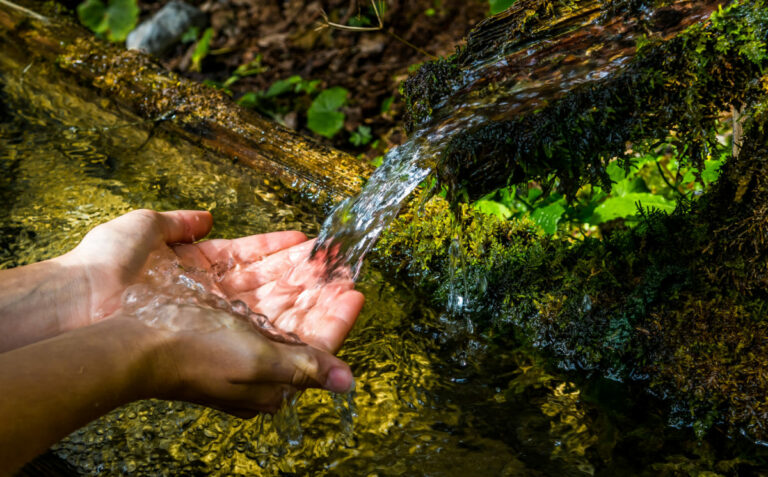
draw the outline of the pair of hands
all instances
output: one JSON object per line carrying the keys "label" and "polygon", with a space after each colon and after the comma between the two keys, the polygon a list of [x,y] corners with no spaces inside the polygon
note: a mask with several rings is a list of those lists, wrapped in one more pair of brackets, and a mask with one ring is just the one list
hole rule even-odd
{"label": "pair of hands", "polygon": [[[145,330],[161,344],[154,348],[147,373],[153,377],[155,397],[186,400],[218,408],[242,417],[250,417],[261,411],[275,411],[286,395],[307,387],[320,387],[338,392],[349,391],[353,385],[352,375],[347,365],[333,356],[352,327],[364,303],[363,295],[354,290],[352,280],[336,279],[327,283],[320,261],[306,262],[313,244],[300,232],[277,232],[229,240],[212,240],[194,243],[210,231],[213,219],[208,212],[192,211],[157,212],[139,209],[93,229],[74,250],[60,259],[79,273],[87,291],[74,299],[69,316],[62,325],[63,330],[78,328],[104,320],[133,320],[137,326],[149,327],[119,311],[122,293],[139,279],[151,255],[171,249],[182,265],[216,276],[217,292],[229,301],[242,300],[255,312],[267,316],[278,329],[297,335],[307,346],[284,344],[270,340],[253,330],[223,326],[211,331],[169,331],[160,328]],[[182,314],[181,320],[189,320],[191,330],[196,320],[210,319],[218,311],[195,307],[183,307],[173,311]],[[290,277],[285,274],[297,265],[301,265]]]}

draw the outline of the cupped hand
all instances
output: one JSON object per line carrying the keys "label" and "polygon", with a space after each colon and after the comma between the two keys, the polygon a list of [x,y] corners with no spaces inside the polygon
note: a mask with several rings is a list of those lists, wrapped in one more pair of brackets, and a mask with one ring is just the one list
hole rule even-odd
{"label": "cupped hand", "polygon": [[81,265],[89,285],[86,322],[77,323],[73,328],[94,322],[109,316],[120,307],[122,294],[128,286],[137,281],[152,254],[170,249],[177,255],[182,265],[205,271],[218,286],[218,292],[230,301],[239,300],[247,304],[251,310],[264,315],[279,329],[294,333],[307,344],[329,352],[336,352],[351,328],[364,303],[364,296],[353,289],[353,282],[340,276],[328,281],[323,260],[307,260],[313,245],[302,232],[292,231],[268,233],[231,240],[221,239],[192,243],[208,234],[212,226],[212,216],[207,212],[193,211],[156,212],[148,210],[134,211],[94,228],[68,256]]}
{"label": "cupped hand", "polygon": [[159,390],[149,396],[194,402],[218,409],[243,418],[249,418],[261,412],[276,412],[284,399],[299,390],[315,387],[341,393],[350,391],[354,382],[349,366],[329,353],[310,346],[276,342],[253,330],[239,319],[222,311],[193,305],[166,305],[159,312],[168,315],[178,315],[194,328],[197,321],[204,324],[214,321],[227,324],[206,332],[186,331],[168,333],[163,330],[149,331],[165,335],[164,344],[149,362]]}

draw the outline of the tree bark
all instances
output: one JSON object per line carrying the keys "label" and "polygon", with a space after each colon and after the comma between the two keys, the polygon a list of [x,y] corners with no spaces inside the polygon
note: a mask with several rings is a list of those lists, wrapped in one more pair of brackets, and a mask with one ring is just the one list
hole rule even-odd
{"label": "tree bark", "polygon": [[46,88],[56,90],[50,94],[70,94],[76,84],[96,92],[129,114],[157,125],[185,139],[272,177],[316,203],[327,206],[344,197],[357,193],[372,170],[368,164],[265,119],[235,104],[223,93],[180,77],[165,70],[147,55],[104,43],[73,21],[52,10],[52,4],[29,2],[19,6],[3,0],[0,4],[0,48],[3,52],[0,64],[5,75],[23,75],[30,65],[47,65],[45,75],[26,75],[23,80],[29,83],[47,82]]}

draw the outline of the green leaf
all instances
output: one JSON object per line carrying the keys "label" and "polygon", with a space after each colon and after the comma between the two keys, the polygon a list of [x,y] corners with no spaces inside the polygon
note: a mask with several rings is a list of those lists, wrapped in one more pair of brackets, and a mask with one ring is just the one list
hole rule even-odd
{"label": "green leaf", "polygon": [[530,217],[532,221],[539,225],[548,235],[554,234],[557,230],[557,226],[565,211],[563,204],[558,201],[547,206],[534,210]]}
{"label": "green leaf", "polygon": [[294,85],[301,82],[302,80],[301,76],[295,75],[286,79],[277,81],[271,85],[265,94],[265,98],[272,98],[283,94],[292,90]]}
{"label": "green leaf", "polygon": [[110,41],[117,42],[122,42],[137,24],[139,14],[139,10],[136,0],[110,0],[107,9],[106,14],[108,26],[108,37]]}
{"label": "green leaf", "polygon": [[393,97],[395,96],[389,96],[382,101],[380,112],[383,114],[388,112],[390,110],[395,98]]}
{"label": "green leaf", "polygon": [[198,42],[193,53],[192,59],[192,63],[190,67],[190,71],[201,72],[201,62],[208,54],[212,37],[214,32],[212,28],[207,28]]}
{"label": "green leaf", "polygon": [[477,200],[473,205],[474,208],[486,214],[491,215],[498,217],[502,219],[506,219],[510,218],[513,214],[511,210],[503,204],[494,201],[486,200]]}
{"label": "green leaf", "polygon": [[196,26],[192,26],[182,35],[181,40],[182,43],[191,43],[196,41],[199,35],[199,28]]}
{"label": "green leaf", "polygon": [[354,145],[358,147],[369,144],[372,139],[371,128],[366,126],[361,126],[354,132],[353,132],[350,138],[350,142]]}
{"label": "green leaf", "polygon": [[241,97],[237,101],[238,104],[244,107],[250,108],[254,108],[258,105],[261,98],[257,93],[251,92],[247,92]]}
{"label": "green leaf", "polygon": [[644,179],[640,177],[633,177],[620,181],[612,186],[611,196],[616,197],[627,196],[625,195],[636,193],[646,193],[650,191]]}
{"label": "green leaf", "polygon": [[490,8],[490,15],[494,15],[501,12],[506,10],[514,4],[516,0],[489,0]]}
{"label": "green leaf", "polygon": [[714,160],[709,160],[705,161],[705,168],[701,175],[702,178],[706,184],[709,184],[716,181],[720,175],[720,169],[725,162],[725,158]]}
{"label": "green leaf", "polygon": [[322,91],[313,102],[308,111],[308,127],[314,132],[330,139],[341,130],[344,124],[345,117],[344,113],[338,111],[346,102],[348,91],[341,87],[335,87]]}
{"label": "green leaf", "polygon": [[96,33],[105,33],[101,28],[106,28],[106,23],[102,23],[106,12],[106,7],[101,0],[86,0],[78,5],[77,10],[78,16],[82,24]]}
{"label": "green leaf", "polygon": [[86,0],[77,7],[78,16],[82,24],[98,34],[105,34],[110,41],[117,42],[124,41],[127,36],[133,29],[138,21],[139,11],[136,0],[110,0],[106,6],[101,0]]}
{"label": "green leaf", "polygon": [[625,218],[634,216],[637,212],[637,203],[640,203],[641,207],[659,209],[665,212],[672,212],[676,205],[674,201],[667,199],[662,196],[649,193],[629,193],[619,197],[610,197],[596,208],[590,222],[595,225],[619,218]]}

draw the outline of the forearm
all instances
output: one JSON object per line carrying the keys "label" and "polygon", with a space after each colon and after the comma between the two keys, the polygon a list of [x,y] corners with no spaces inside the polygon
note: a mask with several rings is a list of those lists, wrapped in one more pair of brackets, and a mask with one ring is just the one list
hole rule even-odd
{"label": "forearm", "polygon": [[156,380],[146,370],[153,369],[152,362],[159,347],[158,334],[134,319],[120,317],[74,331],[0,355],[0,462],[0,475],[17,468],[65,436],[94,419],[125,403],[160,393],[153,387]]}
{"label": "forearm", "polygon": [[77,318],[88,319],[88,304],[83,302],[83,298],[88,296],[86,284],[80,268],[66,256],[18,268],[0,271],[0,353],[14,349],[55,336],[74,327]]}

